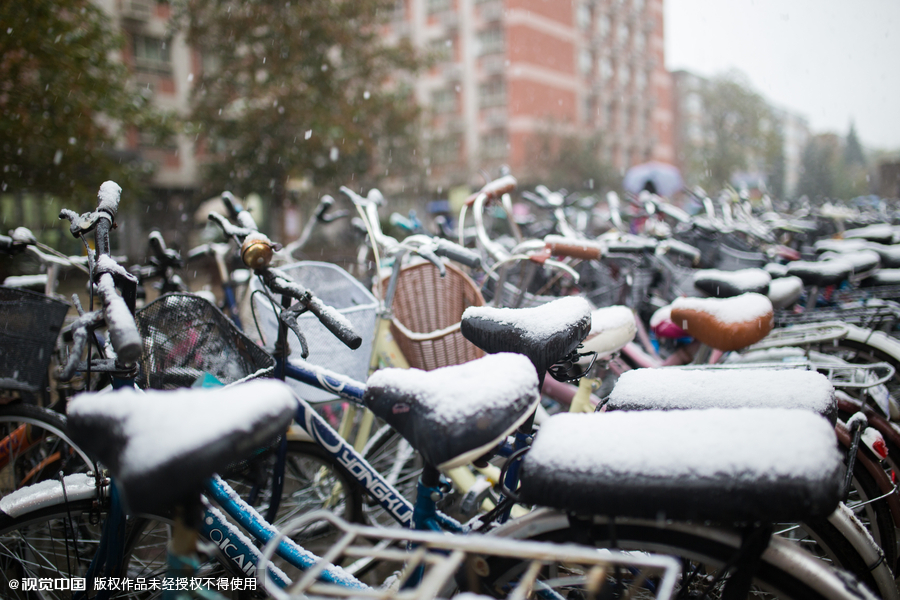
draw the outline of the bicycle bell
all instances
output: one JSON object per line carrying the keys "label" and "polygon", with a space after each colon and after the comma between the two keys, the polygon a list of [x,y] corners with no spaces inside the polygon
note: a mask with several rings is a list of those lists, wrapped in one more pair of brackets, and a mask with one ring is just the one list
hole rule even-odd
{"label": "bicycle bell", "polygon": [[241,256],[242,260],[246,266],[252,269],[260,269],[269,265],[273,259],[274,253],[281,246],[272,242],[262,234],[257,234],[252,236],[247,236],[244,241],[241,248]]}

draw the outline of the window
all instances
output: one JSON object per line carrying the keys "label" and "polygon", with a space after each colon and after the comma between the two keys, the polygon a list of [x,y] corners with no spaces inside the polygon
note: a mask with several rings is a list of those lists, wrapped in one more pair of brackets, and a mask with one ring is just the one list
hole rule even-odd
{"label": "window", "polygon": [[450,9],[451,4],[451,0],[426,0],[426,6],[428,14],[433,14],[446,11]]}
{"label": "window", "polygon": [[504,43],[502,31],[499,27],[493,27],[483,31],[478,34],[478,41],[479,55],[482,55],[502,52],[504,47]]}
{"label": "window", "polygon": [[453,41],[450,39],[437,39],[430,42],[429,47],[430,54],[437,62],[444,62],[452,60],[453,56]]}
{"label": "window", "polygon": [[578,5],[576,16],[576,21],[579,28],[584,29],[588,29],[590,26],[592,18],[592,10],[590,6],[585,3],[582,3]]}
{"label": "window", "polygon": [[136,34],[133,37],[133,50],[135,66],[138,70],[164,72],[170,72],[171,68],[168,43],[165,39]]}
{"label": "window", "polygon": [[618,25],[616,33],[617,37],[616,40],[617,44],[624,45],[627,41],[630,34],[630,29],[626,23],[620,22]]}
{"label": "window", "polygon": [[593,57],[591,52],[587,49],[581,49],[579,56],[579,66],[580,72],[584,75],[588,75],[592,72],[593,66]]}
{"label": "window", "polygon": [[626,87],[629,85],[631,78],[631,69],[627,65],[623,65],[620,69],[619,74],[619,82],[621,86]]}
{"label": "window", "polygon": [[482,154],[488,158],[501,158],[506,157],[508,153],[507,142],[507,137],[505,131],[497,131],[487,134],[482,141]]}
{"label": "window", "polygon": [[600,74],[602,81],[607,82],[612,78],[613,72],[613,68],[611,60],[607,57],[603,57],[600,61]]}
{"label": "window", "polygon": [[501,79],[495,79],[479,85],[479,104],[481,108],[488,107],[499,106],[504,105],[506,101],[505,90],[505,82]]}
{"label": "window", "polygon": [[638,70],[635,77],[635,81],[636,87],[638,91],[642,92],[646,89],[647,83],[647,77],[646,73],[642,70]]}
{"label": "window", "polygon": [[646,45],[646,35],[642,32],[638,32],[634,37],[634,48],[637,52],[641,52],[645,49]]}
{"label": "window", "polygon": [[598,33],[601,38],[605,38],[608,36],[611,29],[611,24],[610,19],[605,13],[599,17],[597,24],[597,29]]}
{"label": "window", "polygon": [[457,111],[457,95],[454,89],[440,89],[432,92],[432,107],[435,113],[452,113]]}

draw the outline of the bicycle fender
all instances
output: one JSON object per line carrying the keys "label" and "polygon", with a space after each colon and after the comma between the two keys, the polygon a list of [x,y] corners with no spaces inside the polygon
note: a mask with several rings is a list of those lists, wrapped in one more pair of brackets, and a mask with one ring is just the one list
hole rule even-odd
{"label": "bicycle fender", "polygon": [[96,497],[98,493],[95,476],[85,474],[73,474],[64,477],[64,486],[57,480],[48,480],[21,488],[7,495],[0,499],[0,510],[6,517],[17,518],[26,513],[69,502],[88,499]]}

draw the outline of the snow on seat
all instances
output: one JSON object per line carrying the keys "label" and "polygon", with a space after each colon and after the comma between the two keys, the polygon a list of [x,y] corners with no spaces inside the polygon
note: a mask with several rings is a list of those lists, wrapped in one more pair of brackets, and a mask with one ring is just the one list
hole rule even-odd
{"label": "snow on seat", "polygon": [[847,230],[843,233],[844,240],[857,240],[857,239],[886,244],[891,244],[894,238],[894,227],[885,223],[881,223],[859,228]]}
{"label": "snow on seat", "polygon": [[384,369],[376,372],[368,379],[364,400],[370,410],[393,427],[433,466],[448,468],[464,465],[480,457],[503,440],[530,416],[539,402],[538,381],[534,367],[527,357],[520,354],[498,352],[466,363],[427,371],[412,369]]}
{"label": "snow on seat", "polygon": [[869,286],[900,285],[900,268],[893,268],[889,269],[880,269],[867,279],[863,281],[862,285]]}
{"label": "snow on seat", "polygon": [[521,308],[469,307],[462,314],[461,333],[466,339],[489,354],[501,352],[513,352],[525,355],[533,362],[541,382],[549,367],[568,356],[584,339],[591,327],[591,306],[585,299],[577,296],[567,296],[537,307]]}
{"label": "snow on seat", "polygon": [[875,252],[878,253],[881,259],[881,266],[884,268],[900,268],[900,245],[886,245],[875,243],[869,243],[866,248]]}
{"label": "snow on seat", "polygon": [[876,251],[865,249],[867,250],[859,250],[841,253],[829,252],[824,253],[819,257],[820,261],[825,261],[834,259],[845,260],[851,263],[853,267],[854,274],[860,274],[878,268],[880,264],[880,256]]}
{"label": "snow on seat", "polygon": [[744,522],[790,522],[829,515],[839,504],[844,467],[833,426],[820,416],[805,410],[779,409],[715,409],[692,411],[653,411],[555,415],[542,426],[522,464],[522,501],[577,513],[662,519],[707,520],[725,523]]}
{"label": "snow on seat", "polygon": [[737,350],[753,344],[764,338],[774,327],[774,313],[771,301],[763,294],[747,293],[730,298],[678,298],[672,304],[672,321],[697,340],[713,348],[724,351]]}
{"label": "snow on seat", "polygon": [[591,329],[583,344],[583,352],[597,352],[597,358],[604,358],[618,351],[634,339],[637,330],[634,314],[630,308],[625,306],[612,306],[598,309],[591,313]]}
{"label": "snow on seat", "polygon": [[826,286],[841,283],[853,274],[853,264],[846,260],[838,258],[833,260],[815,262],[809,261],[795,261],[788,264],[788,275],[799,276],[805,285]]}
{"label": "snow on seat", "polygon": [[774,309],[783,309],[789,307],[798,301],[803,291],[803,282],[799,277],[793,276],[788,276],[775,279],[770,283],[768,296],[772,304]]}
{"label": "snow on seat", "polygon": [[820,254],[831,251],[840,253],[849,252],[866,249],[870,247],[870,242],[860,239],[846,240],[848,239],[825,239],[815,242],[813,247],[816,254]]}
{"label": "snow on seat", "polygon": [[803,409],[820,414],[834,424],[837,417],[837,406],[834,389],[827,377],[818,372],[795,369],[716,369],[665,368],[661,369],[637,369],[623,373],[618,379],[606,405],[606,410],[677,410],[723,408],[778,408]]}
{"label": "snow on seat", "polygon": [[296,410],[297,403],[290,388],[282,382],[274,380],[257,380],[225,388],[172,390],[143,392],[132,389],[122,389],[103,394],[80,394],[69,403],[68,423],[73,441],[108,466],[122,492],[129,513],[163,514],[180,501],[198,498],[205,480],[234,461],[265,445],[287,429]]}
{"label": "snow on seat", "polygon": [[724,298],[736,296],[746,293],[767,294],[772,276],[762,268],[751,268],[734,271],[723,271],[715,269],[706,269],[695,272],[694,277],[694,286],[709,296],[720,298]]}
{"label": "snow on seat", "polygon": [[787,265],[782,264],[778,263],[767,263],[763,268],[770,275],[773,280],[777,278],[781,278],[787,276]]}

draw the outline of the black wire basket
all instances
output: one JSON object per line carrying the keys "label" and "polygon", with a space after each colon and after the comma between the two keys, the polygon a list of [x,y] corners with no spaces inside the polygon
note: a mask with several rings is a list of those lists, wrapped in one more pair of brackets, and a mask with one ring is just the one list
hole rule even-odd
{"label": "black wire basket", "polygon": [[16,288],[0,287],[0,389],[34,393],[44,389],[48,381],[48,370],[57,340],[69,308],[68,304],[42,294]]}
{"label": "black wire basket", "polygon": [[139,311],[135,318],[144,343],[136,385],[144,389],[166,389],[234,383],[246,379],[271,376],[274,370],[274,359],[239,330],[219,309],[203,298],[191,294],[173,293],[162,296]]}

